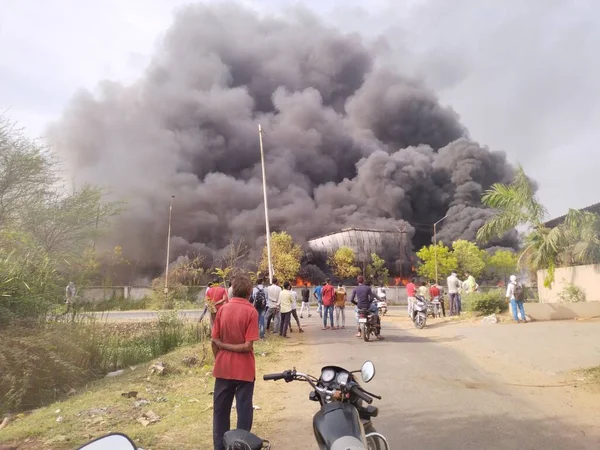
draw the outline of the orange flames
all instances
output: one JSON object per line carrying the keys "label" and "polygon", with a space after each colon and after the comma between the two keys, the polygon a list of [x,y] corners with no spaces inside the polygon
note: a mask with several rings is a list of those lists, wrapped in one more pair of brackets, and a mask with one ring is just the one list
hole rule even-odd
{"label": "orange flames", "polygon": [[295,283],[296,286],[302,286],[306,283],[308,286],[312,286],[311,282],[300,277],[297,277]]}
{"label": "orange flames", "polygon": [[395,276],[394,281],[395,286],[404,286],[408,284],[409,282],[409,278],[404,277],[396,277]]}

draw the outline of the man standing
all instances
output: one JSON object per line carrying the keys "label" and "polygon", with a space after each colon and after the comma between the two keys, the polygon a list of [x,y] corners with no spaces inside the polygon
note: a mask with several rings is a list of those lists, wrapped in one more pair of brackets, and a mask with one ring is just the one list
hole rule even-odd
{"label": "man standing", "polygon": [[[335,290],[331,283],[329,278],[326,278],[325,284],[322,288],[322,302],[324,310],[323,313],[323,330],[329,329],[334,327],[333,319],[335,296]],[[330,324],[328,327],[327,321],[328,315]]]}
{"label": "man standing", "polygon": [[292,301],[291,310],[291,316],[289,324],[289,329],[292,333],[291,318],[294,318],[297,324],[300,333],[303,333],[304,331],[301,326],[297,312],[297,305],[298,297],[297,292],[293,290],[293,287],[291,290]]}
{"label": "man standing", "polygon": [[211,327],[212,327],[218,311],[228,300],[227,292],[225,288],[221,286],[218,279],[214,279],[212,284],[206,292],[205,301],[209,307],[210,313],[210,317]]}
{"label": "man standing", "polygon": [[303,318],[303,313],[305,308],[306,308],[308,317],[311,317],[309,306],[310,298],[310,290],[307,283],[304,283],[304,286],[301,292],[302,299],[302,303],[300,315],[300,318]]}
{"label": "man standing", "polygon": [[[506,296],[507,300],[510,301],[510,305],[512,310],[513,320],[517,323],[525,323],[527,322],[524,310],[524,306],[525,294],[524,288],[522,284],[517,282],[517,279],[515,275],[510,275],[510,281],[507,287]],[[522,320],[519,319],[518,312],[520,312],[521,318]]]}
{"label": "man standing", "polygon": [[340,329],[340,315],[341,317],[341,329],[345,328],[345,305],[347,298],[347,294],[342,284],[343,283],[339,283],[337,290],[335,292],[335,313],[336,329]]}
{"label": "man standing", "polygon": [[215,378],[215,383],[213,391],[213,441],[215,450],[225,450],[223,443],[223,436],[230,428],[230,417],[234,396],[236,401],[237,417],[237,428],[250,431],[252,427],[253,417],[253,394],[256,370],[253,346],[253,342],[259,339],[258,320],[258,312],[248,300],[252,291],[252,284],[250,278],[244,274],[234,276],[233,283],[233,299],[218,309],[212,330],[212,348],[215,359],[213,374]]}
{"label": "man standing", "polygon": [[233,297],[233,293],[232,282],[230,279],[227,283],[228,288],[227,292],[228,298],[232,298]]}
{"label": "man standing", "polygon": [[445,308],[443,298],[441,298],[441,291],[438,285],[434,283],[430,288],[429,292],[430,292],[431,299],[434,303],[436,300],[440,302],[440,305],[442,310],[442,314],[445,318]]}
{"label": "man standing", "polygon": [[450,310],[450,316],[460,315],[459,292],[460,287],[461,289],[461,281],[459,280],[455,271],[454,270],[447,279],[448,292],[449,296]]}
{"label": "man standing", "polygon": [[288,281],[284,282],[283,290],[280,291],[279,298],[279,304],[281,317],[280,324],[279,332],[280,336],[287,338],[287,331],[290,326],[290,319],[292,308],[292,302],[291,285]]}
{"label": "man standing", "polygon": [[273,318],[275,319],[274,324],[274,333],[278,332],[280,324],[279,296],[281,288],[278,284],[278,280],[274,277],[271,285],[267,288],[268,298],[268,309],[266,313],[266,329],[270,331],[271,330],[270,325]]}
{"label": "man standing", "polygon": [[416,278],[413,278],[406,286],[406,290],[407,296],[408,306],[407,310],[409,319],[410,318],[412,318],[412,314],[413,306],[415,301],[416,289]]}
{"label": "man standing", "polygon": [[[357,305],[357,310],[368,310],[377,316],[378,329],[377,338],[380,339],[380,320],[378,316],[377,302],[370,286],[364,284],[364,278],[362,275],[357,277],[358,286],[354,290],[351,299],[351,303]],[[357,337],[361,337],[361,330],[359,324],[358,327]]]}
{"label": "man standing", "polygon": [[478,284],[477,284],[475,279],[469,272],[465,272],[465,276],[466,278],[464,282],[463,283],[463,291],[467,294],[475,292],[478,288]]}
{"label": "man standing", "polygon": [[66,302],[65,300],[66,306],[66,313],[67,313],[73,308],[77,291],[76,287],[74,283],[75,282],[70,281],[67,286],[66,289]]}
{"label": "man standing", "polygon": [[325,284],[325,281],[321,284],[316,286],[314,290],[313,294],[317,301],[318,306],[317,307],[317,311],[321,318],[322,316],[323,318],[322,307],[322,288]]}
{"label": "man standing", "polygon": [[257,286],[253,289],[252,298],[252,302],[258,314],[258,319],[260,338],[264,340],[265,334],[265,315],[267,307],[267,293],[263,283],[264,283],[262,278],[257,281]]}

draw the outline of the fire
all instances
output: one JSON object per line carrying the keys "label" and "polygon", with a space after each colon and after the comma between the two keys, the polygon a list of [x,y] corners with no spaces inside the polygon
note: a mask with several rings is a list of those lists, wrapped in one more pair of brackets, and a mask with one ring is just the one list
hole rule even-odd
{"label": "fire", "polygon": [[395,286],[399,286],[403,285],[404,286],[408,284],[409,282],[409,278],[397,277],[396,278],[395,276],[394,281]]}
{"label": "fire", "polygon": [[296,286],[302,286],[306,283],[308,286],[312,286],[311,282],[300,277],[297,277],[295,283]]}

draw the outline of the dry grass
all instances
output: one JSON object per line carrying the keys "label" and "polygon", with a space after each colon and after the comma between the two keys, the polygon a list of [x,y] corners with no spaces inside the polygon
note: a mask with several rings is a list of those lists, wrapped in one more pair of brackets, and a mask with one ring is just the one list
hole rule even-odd
{"label": "dry grass", "polygon": [[[208,448],[212,447],[212,391],[214,381],[211,374],[212,356],[207,343],[179,349],[159,359],[168,364],[171,373],[161,376],[148,374],[149,364],[140,365],[118,377],[99,380],[93,383],[86,389],[61,402],[57,402],[27,415],[20,415],[0,433],[0,443],[18,444],[20,449],[40,448],[71,449],[93,438],[110,432],[119,431],[129,435],[137,445],[146,449],[187,449]],[[297,364],[301,355],[300,350],[293,340],[284,342],[277,338],[259,342],[255,347],[257,366],[257,386],[255,392],[255,405],[259,405],[261,409],[255,412],[254,432],[267,437],[273,430],[274,415],[280,413],[285,401],[282,394],[285,389],[285,383],[267,385],[260,379],[263,373],[279,371]],[[135,420],[149,409],[161,417],[160,422],[144,427]],[[121,393],[137,390],[138,397],[149,400],[150,404],[136,408],[134,404],[136,400],[123,397]],[[183,357],[197,354],[201,361],[206,354],[203,364],[188,368],[182,362]],[[231,422],[235,426],[235,416]]]}

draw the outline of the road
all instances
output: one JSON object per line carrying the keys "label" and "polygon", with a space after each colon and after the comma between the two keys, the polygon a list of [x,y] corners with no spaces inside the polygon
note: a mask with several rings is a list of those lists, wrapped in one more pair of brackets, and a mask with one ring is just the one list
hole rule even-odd
{"label": "road", "polygon": [[[307,344],[301,363],[308,367],[297,367],[317,375],[321,366],[331,364],[357,370],[365,360],[374,361],[377,372],[368,389],[383,396],[383,401],[375,401],[381,412],[374,420],[375,427],[388,438],[392,449],[568,449],[590,449],[600,447],[599,415],[600,394],[579,393],[576,387],[560,385],[562,378],[551,371],[564,365],[531,363],[526,356],[535,353],[535,342],[529,342],[523,358],[509,359],[507,355],[521,353],[518,338],[507,338],[513,335],[538,341],[560,329],[561,325],[552,330],[553,323],[486,325],[445,322],[433,324],[426,330],[417,330],[399,314],[396,323],[384,322],[385,341],[367,343],[354,337],[354,329],[322,331],[314,315],[307,323],[302,338]],[[277,448],[316,448],[313,444],[311,416],[316,410],[316,404],[307,400],[308,386],[289,386],[287,395],[290,406],[282,414],[281,419],[287,426],[271,440]],[[487,346],[491,339],[497,341],[505,338],[507,342],[498,352]],[[588,328],[597,338],[600,333],[600,322]],[[480,345],[479,337],[490,334],[490,339],[482,339],[485,345]],[[597,362],[598,351],[588,348]],[[277,371],[288,367],[276,367]]]}

